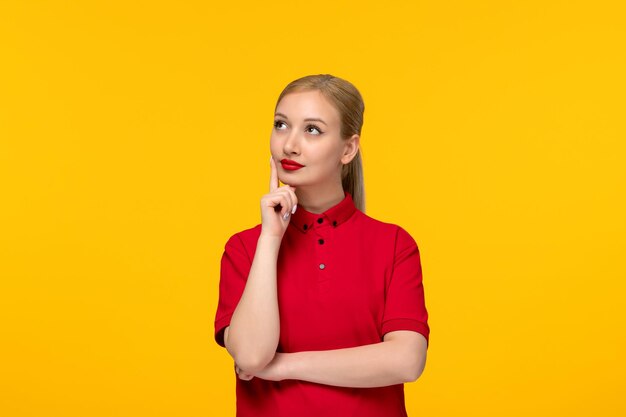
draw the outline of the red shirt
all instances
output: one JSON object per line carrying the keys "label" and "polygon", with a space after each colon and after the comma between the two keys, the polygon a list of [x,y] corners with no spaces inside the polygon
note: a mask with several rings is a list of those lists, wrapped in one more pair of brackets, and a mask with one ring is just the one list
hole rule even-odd
{"label": "red shirt", "polygon": [[[312,213],[298,206],[283,237],[277,260],[277,282],[280,317],[280,336],[277,352],[291,352],[339,349],[381,342],[385,333],[397,330],[409,330],[421,333],[429,341],[428,315],[425,305],[419,249],[411,235],[399,226],[374,219],[357,209],[350,194],[346,192],[342,201],[321,214]],[[249,381],[240,380],[236,375],[237,417],[292,417],[325,416],[392,417],[406,416],[403,384],[370,388],[339,387],[299,380],[268,381],[256,377]],[[230,324],[231,317],[244,289],[262,226],[258,225],[230,236],[221,259],[221,270],[219,300],[215,318],[215,341],[224,347],[224,328]]]}

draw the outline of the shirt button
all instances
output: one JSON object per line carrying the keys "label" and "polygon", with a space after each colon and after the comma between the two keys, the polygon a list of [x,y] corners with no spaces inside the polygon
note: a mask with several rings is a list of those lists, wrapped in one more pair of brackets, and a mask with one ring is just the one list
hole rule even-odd
{"label": "shirt button", "polygon": [[324,244],[324,240],[322,239],[320,239],[318,240],[319,244]]}
{"label": "shirt button", "polygon": [[335,228],[337,225],[337,221],[333,221],[333,223],[332,223]]}
{"label": "shirt button", "polygon": [[320,225],[323,221],[323,218],[318,218],[317,221]]}
{"label": "shirt button", "polygon": [[325,264],[321,263],[319,266],[319,268],[323,270],[325,268]]}
{"label": "shirt button", "polygon": [[308,226],[307,224],[304,224],[303,227],[304,230],[307,230]]}

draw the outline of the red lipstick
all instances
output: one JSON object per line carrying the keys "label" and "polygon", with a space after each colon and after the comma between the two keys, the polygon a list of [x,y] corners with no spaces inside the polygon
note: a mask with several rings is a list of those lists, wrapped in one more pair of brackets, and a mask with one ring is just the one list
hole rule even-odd
{"label": "red lipstick", "polygon": [[282,167],[286,170],[294,171],[299,169],[304,166],[294,161],[287,159],[283,159],[279,162],[281,162]]}

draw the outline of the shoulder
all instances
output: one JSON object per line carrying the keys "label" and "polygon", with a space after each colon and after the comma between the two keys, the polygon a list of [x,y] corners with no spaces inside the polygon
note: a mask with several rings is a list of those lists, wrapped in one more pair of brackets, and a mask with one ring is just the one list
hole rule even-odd
{"label": "shoulder", "polygon": [[234,250],[243,251],[250,255],[254,250],[261,232],[262,225],[260,223],[256,225],[233,233],[227,238],[225,245],[225,250]]}
{"label": "shoulder", "polygon": [[383,233],[393,235],[394,238],[398,238],[404,240],[413,240],[413,238],[407,229],[398,224],[374,218],[360,211],[357,211],[357,220],[368,229],[379,233]]}
{"label": "shoulder", "polygon": [[417,244],[414,238],[406,228],[396,223],[389,222],[374,218],[360,211],[357,211],[357,219],[366,230],[376,238],[381,239],[393,245],[395,253],[410,247],[417,247]]}

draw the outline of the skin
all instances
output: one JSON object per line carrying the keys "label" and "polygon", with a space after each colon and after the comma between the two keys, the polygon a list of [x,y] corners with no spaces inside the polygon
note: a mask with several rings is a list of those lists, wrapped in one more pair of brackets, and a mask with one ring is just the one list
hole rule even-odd
{"label": "skin", "polygon": [[[386,333],[380,343],[343,349],[288,353],[274,352],[278,342],[279,318],[277,308],[275,268],[267,259],[274,261],[282,238],[289,224],[290,214],[300,206],[313,213],[321,213],[339,203],[344,197],[341,176],[342,166],[352,161],[358,152],[360,136],[356,134],[345,140],[340,137],[340,115],[333,105],[318,90],[291,93],[283,97],[276,109],[274,125],[270,139],[270,191],[261,198],[262,230],[253,264],[246,288],[229,326],[225,331],[225,345],[235,360],[235,369],[240,379],[247,380],[257,377],[268,380],[298,379],[330,385],[350,387],[375,387],[415,381],[423,371],[426,359],[427,340],[417,332],[403,330]],[[285,158],[293,160],[305,166],[295,171],[285,170],[279,161]],[[307,122],[307,118],[321,119]],[[231,331],[231,327],[238,329],[237,333]]]}
{"label": "skin", "polygon": [[[357,155],[360,137],[356,134],[344,141],[340,136],[340,115],[333,105],[317,90],[287,94],[276,107],[275,124],[270,139],[270,149],[278,169],[278,179],[284,183],[296,188],[296,195],[300,205],[312,213],[320,213],[340,202],[344,197],[341,176],[342,165],[349,163]],[[305,166],[295,171],[285,170],[279,161],[284,158],[291,159]],[[316,118],[322,121],[305,121],[306,118]]]}

